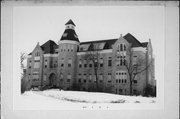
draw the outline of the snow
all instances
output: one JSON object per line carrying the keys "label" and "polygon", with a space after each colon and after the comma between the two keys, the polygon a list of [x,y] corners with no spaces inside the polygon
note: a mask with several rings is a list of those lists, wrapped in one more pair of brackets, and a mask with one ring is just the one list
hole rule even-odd
{"label": "snow", "polygon": [[49,103],[53,101],[55,103],[154,103],[156,102],[156,98],[149,97],[135,96],[129,96],[112,94],[95,92],[91,92],[73,91],[61,91],[57,89],[50,89],[52,90],[38,91],[26,91],[23,95],[22,93],[23,98],[27,101],[27,104],[29,100],[31,102],[33,99],[35,103],[36,101],[35,105],[38,104],[38,105],[46,103]]}

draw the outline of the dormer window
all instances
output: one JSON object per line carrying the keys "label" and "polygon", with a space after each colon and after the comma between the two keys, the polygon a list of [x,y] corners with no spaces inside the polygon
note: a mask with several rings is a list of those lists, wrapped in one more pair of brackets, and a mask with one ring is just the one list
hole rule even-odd
{"label": "dormer window", "polygon": [[78,36],[74,34],[74,37],[77,38],[78,38]]}
{"label": "dormer window", "polygon": [[82,44],[84,45],[80,45],[80,51],[87,51],[89,48],[90,44]]}
{"label": "dormer window", "polygon": [[67,35],[67,33],[65,33],[64,32],[63,37],[66,37]]}
{"label": "dormer window", "polygon": [[102,43],[97,43],[93,44],[94,50],[102,50],[104,47],[105,43],[104,42]]}

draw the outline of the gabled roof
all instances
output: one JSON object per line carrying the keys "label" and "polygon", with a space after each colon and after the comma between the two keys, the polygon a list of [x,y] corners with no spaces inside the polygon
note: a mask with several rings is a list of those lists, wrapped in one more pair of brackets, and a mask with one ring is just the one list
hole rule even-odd
{"label": "gabled roof", "polygon": [[149,42],[141,42],[141,43],[143,47],[147,47],[148,43]]}
{"label": "gabled roof", "polygon": [[[41,48],[44,52],[44,54],[54,54],[55,53],[55,49],[59,48],[58,47],[58,46],[54,41],[50,40],[48,41],[39,47],[41,47]],[[28,54],[29,55],[33,54],[32,53],[32,52]]]}
{"label": "gabled roof", "polygon": [[72,20],[70,19],[65,25],[71,24],[75,26],[76,26]]}
{"label": "gabled roof", "polygon": [[79,42],[78,36],[77,36],[76,32],[72,29],[66,29],[63,34],[60,40],[70,40]]}
{"label": "gabled roof", "polygon": [[[105,42],[104,50],[105,49],[112,49],[112,45],[118,40],[118,38],[116,39],[111,39],[103,40],[91,41],[85,42],[81,42],[80,45],[87,44],[91,44],[89,48],[88,51],[90,51],[92,49],[93,45],[92,44],[97,43],[101,43]],[[123,38],[129,42],[130,43],[132,43],[132,47],[143,47],[143,46],[134,36],[129,33],[127,34],[123,37]]]}
{"label": "gabled roof", "polygon": [[128,33],[122,38],[125,38],[128,42],[132,44],[132,47],[144,47],[142,45],[134,36],[129,33]]}
{"label": "gabled roof", "polygon": [[50,53],[51,54],[55,53],[55,49],[59,47],[58,46],[54,41],[50,40],[48,41],[41,46],[41,47],[44,52],[44,54],[49,54]]}

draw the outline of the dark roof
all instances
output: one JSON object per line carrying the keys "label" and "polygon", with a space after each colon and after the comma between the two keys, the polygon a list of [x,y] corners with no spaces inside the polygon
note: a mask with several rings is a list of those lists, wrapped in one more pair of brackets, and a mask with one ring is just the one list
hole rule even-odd
{"label": "dark roof", "polygon": [[[86,51],[90,51],[92,49],[93,45],[92,44],[94,43],[101,43],[105,42],[105,45],[103,49],[111,49],[113,44],[119,39],[108,39],[106,40],[99,40],[95,41],[81,42],[80,45],[86,44],[90,44],[92,45],[90,45],[88,50]],[[132,43],[132,47],[143,47],[143,46],[134,36],[129,33],[127,34],[122,38],[126,39],[129,43]]]}
{"label": "dark roof", "polygon": [[111,49],[113,44],[115,43],[117,39],[106,39],[108,40],[103,40],[91,41],[85,42],[81,42],[80,45],[89,44],[90,44],[89,49],[86,51],[91,51],[89,50],[93,49],[93,44],[96,43],[105,43],[103,50],[104,49]]}
{"label": "dark roof", "polygon": [[75,26],[76,26],[72,20],[70,19],[65,25],[71,24]]}
{"label": "dark roof", "polygon": [[125,38],[128,42],[132,44],[132,47],[142,47],[142,45],[134,36],[129,33],[128,33],[122,38]]}
{"label": "dark roof", "polygon": [[149,42],[141,42],[141,43],[143,47],[147,47],[148,43]]}
{"label": "dark roof", "polygon": [[48,53],[52,54],[55,53],[55,49],[59,47],[58,46],[54,41],[50,40],[48,41],[41,46],[40,46],[44,52],[44,54],[50,54]]}
{"label": "dark roof", "polygon": [[66,29],[63,34],[60,40],[71,40],[79,42],[78,36],[77,36],[76,32],[72,29]]}

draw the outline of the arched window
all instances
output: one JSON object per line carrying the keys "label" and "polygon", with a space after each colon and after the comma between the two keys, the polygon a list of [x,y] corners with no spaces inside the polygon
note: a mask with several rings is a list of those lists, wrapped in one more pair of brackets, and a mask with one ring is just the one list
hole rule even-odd
{"label": "arched window", "polygon": [[126,51],[126,45],[124,43],[124,51]]}
{"label": "arched window", "polygon": [[120,44],[120,51],[123,51],[123,44]]}

